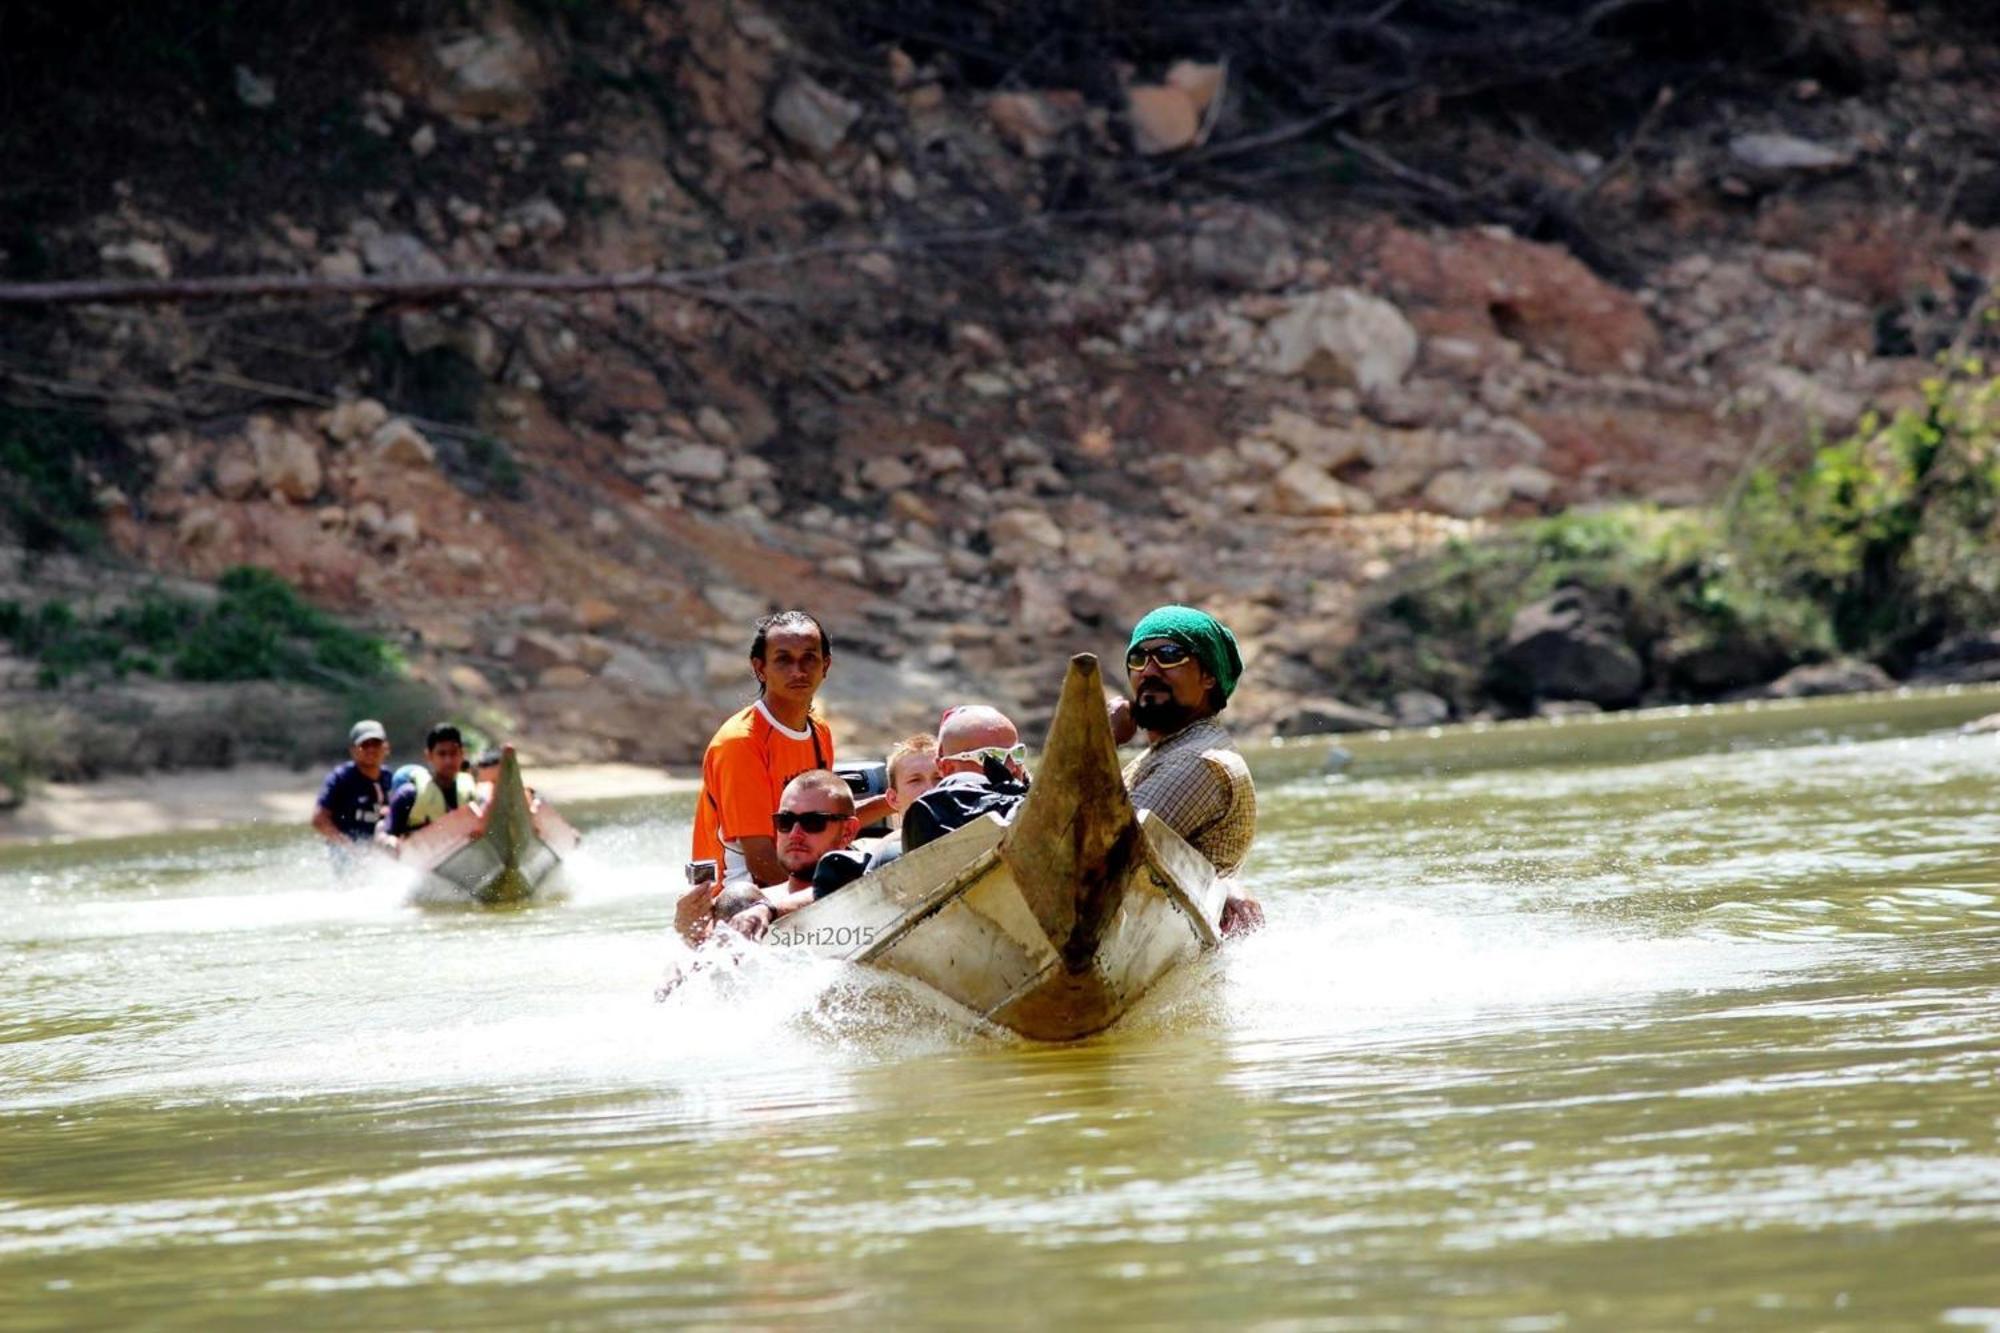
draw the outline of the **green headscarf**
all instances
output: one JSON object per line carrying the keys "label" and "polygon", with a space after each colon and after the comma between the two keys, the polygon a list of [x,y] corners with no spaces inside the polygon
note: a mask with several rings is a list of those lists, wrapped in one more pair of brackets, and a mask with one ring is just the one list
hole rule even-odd
{"label": "green headscarf", "polygon": [[1215,679],[1225,698],[1232,694],[1242,670],[1243,664],[1235,637],[1231,631],[1208,613],[1184,605],[1166,605],[1149,612],[1133,629],[1127,652],[1148,639],[1168,638],[1189,649],[1207,672]]}

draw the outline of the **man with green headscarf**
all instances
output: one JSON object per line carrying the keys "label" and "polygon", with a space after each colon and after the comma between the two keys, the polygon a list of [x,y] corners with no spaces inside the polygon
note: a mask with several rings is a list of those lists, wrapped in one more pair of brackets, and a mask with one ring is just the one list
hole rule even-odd
{"label": "man with green headscarf", "polygon": [[1143,727],[1150,747],[1125,769],[1125,782],[1135,805],[1152,811],[1212,862],[1218,874],[1231,882],[1219,924],[1226,935],[1262,926],[1263,910],[1233,879],[1249,851],[1256,829],[1256,797],[1247,765],[1216,716],[1225,708],[1243,668],[1235,636],[1213,616],[1191,607],[1170,604],[1151,611],[1133,629],[1125,661],[1133,699],[1112,701],[1113,724],[1121,742]]}

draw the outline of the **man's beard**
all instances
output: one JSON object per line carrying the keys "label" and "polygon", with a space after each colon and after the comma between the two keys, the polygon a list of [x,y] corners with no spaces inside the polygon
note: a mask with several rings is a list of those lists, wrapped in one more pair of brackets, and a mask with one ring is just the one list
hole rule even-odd
{"label": "man's beard", "polygon": [[1137,699],[1132,705],[1131,716],[1138,726],[1150,732],[1165,734],[1175,733],[1197,718],[1197,710],[1170,697],[1151,701]]}

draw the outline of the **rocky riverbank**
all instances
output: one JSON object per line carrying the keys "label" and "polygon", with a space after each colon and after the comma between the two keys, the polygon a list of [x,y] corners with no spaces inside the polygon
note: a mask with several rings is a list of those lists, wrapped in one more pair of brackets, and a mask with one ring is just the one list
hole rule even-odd
{"label": "rocky riverbank", "polygon": [[[1697,506],[1883,408],[1916,404],[1936,350],[1974,351],[2000,255],[2000,75],[1990,32],[1947,5],[1918,18],[1869,4],[1807,4],[1740,60],[1702,75],[1644,31],[1588,34],[1629,56],[1585,69],[1605,119],[1566,114],[1533,79],[1458,97],[1413,89],[1325,136],[1319,174],[1264,156],[1273,68],[1188,46],[1071,83],[993,82],[963,52],[802,11],[656,2],[551,13],[496,4],[332,34],[309,68],[253,34],[223,34],[180,136],[78,193],[31,184],[31,220],[0,261],[5,276],[284,274],[325,284],[305,302],[71,306],[7,326],[0,364],[19,414],[93,412],[61,437],[89,478],[88,515],[116,560],[178,580],[257,563],[391,639],[419,685],[553,758],[686,762],[745,692],[747,624],[774,605],[808,605],[837,637],[830,703],[856,746],[877,747],[963,697],[989,698],[1036,724],[1070,651],[1116,652],[1135,615],[1163,599],[1201,601],[1238,627],[1252,665],[1231,716],[1248,733],[1469,715],[1496,703],[1410,666],[1358,671],[1392,580],[1417,560],[1536,517],[1615,502]],[[1576,601],[1484,610],[1524,620],[1496,646],[1530,681],[1514,706],[1649,697],[1650,639],[1616,662],[1600,610]],[[411,302],[342,291],[342,282],[488,272],[656,275],[623,291]],[[1576,670],[1616,688],[1546,689],[1547,644]],[[1622,82],[1636,68],[1681,88],[1635,98]],[[1767,653],[1754,686],[1803,662]],[[13,596],[47,593],[24,566]]]}

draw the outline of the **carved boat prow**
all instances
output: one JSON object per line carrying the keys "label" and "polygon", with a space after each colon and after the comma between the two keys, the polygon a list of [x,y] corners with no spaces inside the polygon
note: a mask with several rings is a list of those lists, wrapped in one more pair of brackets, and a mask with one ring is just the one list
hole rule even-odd
{"label": "carved boat prow", "polygon": [[574,830],[554,809],[542,803],[538,808],[527,793],[513,747],[503,747],[500,771],[483,814],[463,806],[404,839],[398,860],[423,872],[422,896],[434,900],[462,900],[490,906],[522,904],[555,893],[561,886],[562,858],[580,841]]}
{"label": "carved boat prow", "polygon": [[1205,859],[1150,813],[1136,810],[1124,785],[1095,657],[1072,657],[1031,791],[1008,824],[988,815],[788,917],[772,929],[773,943],[890,970],[916,980],[994,1023],[1036,1040],[1071,1040],[1116,1023],[1164,974],[1217,943],[1224,888]]}

